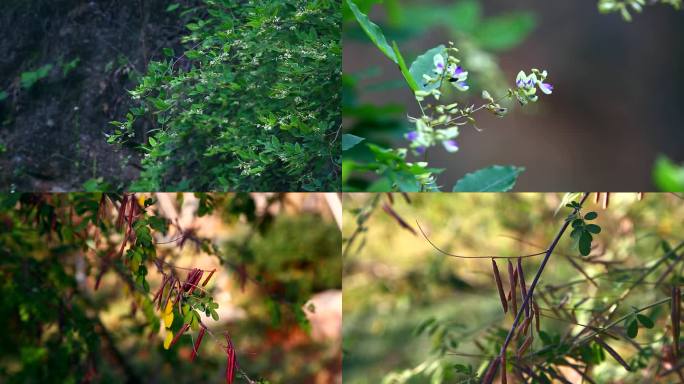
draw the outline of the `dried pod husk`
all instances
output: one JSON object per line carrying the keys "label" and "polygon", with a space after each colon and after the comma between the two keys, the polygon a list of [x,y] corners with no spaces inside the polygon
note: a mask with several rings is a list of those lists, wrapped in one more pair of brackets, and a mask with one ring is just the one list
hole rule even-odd
{"label": "dried pod husk", "polygon": [[205,279],[203,283],[202,282],[202,287],[204,287],[206,286],[208,282],[216,271],[216,269],[213,269]]}
{"label": "dried pod husk", "polygon": [[517,333],[519,338],[526,334],[529,328],[529,326],[531,322],[531,317],[527,317],[518,327]]}
{"label": "dried pod husk", "polygon": [[501,357],[501,364],[500,362],[501,370],[501,384],[507,384],[507,380],[506,363],[506,357],[505,350]]}
{"label": "dried pod husk", "polygon": [[227,344],[226,351],[227,357],[226,376],[226,380],[228,384],[233,384],[235,376],[237,366],[237,362],[235,353],[235,349],[229,336],[227,334],[225,335]]}
{"label": "dried pod husk", "polygon": [[196,358],[197,352],[199,348],[205,332],[206,328],[205,327],[201,327],[194,345],[193,346],[193,350],[191,354],[190,360],[192,361]]}
{"label": "dried pod husk", "polygon": [[534,338],[532,334],[530,334],[524,341],[519,348],[516,353],[519,359],[521,357],[530,346],[533,342]]}
{"label": "dried pod husk", "polygon": [[518,311],[517,306],[517,294],[516,290],[517,282],[517,270],[515,270],[512,263],[509,258],[508,263],[508,267],[510,287],[509,293],[508,297],[511,302],[513,312],[512,313],[514,317]]}
{"label": "dried pod husk", "polygon": [[530,309],[529,300],[526,300],[527,296],[527,290],[522,263],[522,258],[517,258],[517,266],[520,289],[521,289],[522,304],[524,307],[525,314],[528,319],[530,316]]}
{"label": "dried pod husk", "polygon": [[620,364],[628,371],[631,371],[631,367],[627,363],[615,350],[606,343],[599,337],[595,337],[595,341],[605,350]]}
{"label": "dried pod husk", "polygon": [[536,331],[539,333],[540,331],[540,315],[541,317],[540,309],[535,299],[532,302],[534,312],[535,324]]}
{"label": "dried pod husk", "polygon": [[396,220],[398,224],[403,228],[409,231],[415,235],[417,236],[417,233],[414,228],[407,223],[389,204],[385,203],[383,205],[383,210],[389,215]]}
{"label": "dried pod husk", "polygon": [[497,371],[500,365],[501,359],[500,357],[496,357],[490,364],[487,370],[483,376],[482,384],[491,384],[493,381]]}
{"label": "dried pod husk", "polygon": [[507,313],[508,309],[508,306],[501,279],[500,274],[498,267],[494,258],[491,259],[492,263],[493,271],[500,299],[504,313]]}
{"label": "dried pod husk", "polygon": [[604,195],[603,205],[603,209],[607,209],[609,207],[610,199],[610,192],[605,192]]}
{"label": "dried pod husk", "polygon": [[679,356],[680,323],[681,315],[681,292],[679,286],[673,286],[671,292],[671,314],[673,337],[673,344],[675,356]]}
{"label": "dried pod husk", "polygon": [[122,198],[120,206],[117,214],[116,227],[119,230],[123,229],[122,228],[124,219],[127,205],[128,205],[128,199],[129,199],[128,195],[124,194]]}

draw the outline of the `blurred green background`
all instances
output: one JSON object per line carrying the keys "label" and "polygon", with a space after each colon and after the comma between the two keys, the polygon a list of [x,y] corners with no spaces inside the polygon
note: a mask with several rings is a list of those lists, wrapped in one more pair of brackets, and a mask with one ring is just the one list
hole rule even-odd
{"label": "blurred green background", "polygon": [[[343,239],[346,243],[356,231],[354,245],[346,251],[343,280],[343,339],[345,384],[380,383],[389,373],[412,369],[427,361],[433,361],[433,339],[427,336],[417,336],[414,332],[420,323],[432,317],[448,323],[461,353],[478,353],[471,341],[483,341],[484,329],[493,325],[510,326],[510,316],[504,319],[492,275],[491,261],[487,259],[456,259],[437,253],[420,234],[414,236],[381,208],[383,204],[391,204],[388,195],[345,194]],[[449,252],[464,255],[492,255],[511,256],[538,252],[546,248],[560,227],[568,209],[564,208],[555,214],[565,194],[556,193],[544,194],[435,194],[410,194],[410,204],[398,194],[393,195],[393,210],[417,231],[416,219],[434,244]],[[674,244],[684,239],[684,199],[672,194],[646,194],[642,201],[637,201],[635,193],[611,194],[610,205],[605,210],[590,197],[585,211],[597,210],[603,231],[597,237],[598,247],[591,253],[608,262],[621,261],[621,266],[627,268],[645,265],[663,254],[659,247],[662,239]],[[538,290],[557,284],[586,279],[570,265],[565,256],[580,256],[566,235],[561,241],[543,274]],[[644,305],[668,295],[646,284],[628,297],[624,305]],[[596,381],[605,383],[625,373],[614,361],[608,361],[595,368]],[[484,359],[447,355],[441,360],[449,364],[472,364],[476,370]],[[528,286],[542,258],[534,257],[524,261]],[[622,285],[607,280],[596,279],[608,297]],[[590,276],[605,271],[604,265],[578,262]],[[542,317],[542,329],[559,330],[567,325]],[[580,299],[588,285],[579,284],[569,295],[569,302]],[[415,378],[410,383],[430,382],[428,375]],[[498,262],[506,286],[505,262]],[[537,248],[514,238],[543,247]],[[363,230],[357,231],[359,221]]]}

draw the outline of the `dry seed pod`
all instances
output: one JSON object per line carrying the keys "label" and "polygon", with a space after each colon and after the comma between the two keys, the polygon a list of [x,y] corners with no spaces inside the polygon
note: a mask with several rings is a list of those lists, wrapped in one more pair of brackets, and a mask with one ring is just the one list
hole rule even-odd
{"label": "dry seed pod", "polygon": [[202,326],[200,330],[197,338],[194,345],[193,344],[193,348],[190,359],[193,362],[195,358],[200,345],[204,335],[206,328]]}
{"label": "dry seed pod", "polygon": [[492,258],[492,265],[497,288],[504,313],[507,313],[508,309],[507,301],[505,295],[500,274],[498,267],[494,258]]}
{"label": "dry seed pod", "polygon": [[226,376],[226,380],[228,384],[233,384],[235,376],[237,364],[235,349],[229,336],[226,334],[225,336],[227,344],[226,351],[227,357]]}
{"label": "dry seed pod", "polygon": [[517,331],[518,333],[518,338],[522,337],[523,335],[527,334],[528,329],[531,322],[531,318],[529,317],[528,317],[520,324]]}
{"label": "dry seed pod", "polygon": [[206,286],[206,285],[216,271],[216,269],[213,269],[205,279],[203,283],[202,282],[202,287]]}
{"label": "dry seed pod", "polygon": [[533,340],[534,339],[532,334],[530,334],[525,340],[518,350],[517,349],[517,354],[518,358],[520,358],[530,346],[532,344]]}
{"label": "dry seed pod", "polygon": [[535,327],[537,332],[539,333],[540,331],[540,315],[541,317],[540,309],[535,299],[534,301],[533,299],[532,303],[534,311],[535,323]]}
{"label": "dry seed pod", "polygon": [[189,328],[190,324],[184,324],[182,328],[179,331],[174,337],[171,342],[169,346],[170,349],[179,339],[187,330]]}
{"label": "dry seed pod", "polygon": [[524,308],[526,317],[530,318],[530,311],[529,300],[527,300],[528,304],[525,304],[527,295],[527,289],[522,266],[522,258],[517,258],[517,266],[518,274],[520,285],[522,301]]}
{"label": "dry seed pod", "polygon": [[384,202],[383,206],[383,210],[389,215],[396,220],[399,225],[403,228],[409,231],[415,235],[417,236],[417,233],[414,228],[410,225],[393,209],[392,209],[390,205]]}
{"label": "dry seed pod", "polygon": [[514,317],[518,311],[517,306],[517,294],[516,290],[517,282],[517,270],[515,270],[512,263],[509,258],[508,262],[508,266],[510,286],[509,296],[511,301],[513,311],[512,313]]}
{"label": "dry seed pod", "polygon": [[597,336],[595,339],[596,342],[603,347],[604,351],[605,350],[619,363],[628,371],[631,371],[631,367],[626,362],[615,350],[606,343],[599,337]]}
{"label": "dry seed pod", "polygon": [[679,286],[673,286],[671,296],[671,315],[673,335],[673,344],[675,356],[679,356],[679,349],[680,327],[681,305],[681,294]]}
{"label": "dry seed pod", "polygon": [[488,384],[492,383],[496,373],[501,361],[501,357],[496,357],[490,364],[484,376],[483,377],[482,383],[484,384]]}
{"label": "dry seed pod", "polygon": [[500,367],[501,365],[501,384],[507,384],[507,380],[506,363],[506,357],[505,352],[504,353],[501,357],[502,357]]}

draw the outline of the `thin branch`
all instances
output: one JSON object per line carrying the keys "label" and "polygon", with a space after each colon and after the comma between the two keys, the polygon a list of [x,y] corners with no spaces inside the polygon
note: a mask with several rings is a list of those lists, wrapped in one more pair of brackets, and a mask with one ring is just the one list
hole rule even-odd
{"label": "thin branch", "polygon": [[542,255],[548,252],[546,251],[531,254],[512,256],[503,256],[499,255],[487,256],[468,256],[462,255],[452,254],[443,250],[434,244],[429,238],[416,219],[416,223],[421,233],[426,240],[434,249],[443,254],[451,257],[465,259],[512,259],[533,257]]}

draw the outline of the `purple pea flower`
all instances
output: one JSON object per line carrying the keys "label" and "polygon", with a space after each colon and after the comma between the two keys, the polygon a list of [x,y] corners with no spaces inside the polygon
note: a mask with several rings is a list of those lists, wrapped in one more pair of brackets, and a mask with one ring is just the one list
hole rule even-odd
{"label": "purple pea flower", "polygon": [[407,140],[411,141],[415,141],[418,137],[418,132],[416,131],[412,131],[407,134],[406,135]]}
{"label": "purple pea flower", "polygon": [[540,82],[539,85],[540,90],[544,93],[547,94],[551,94],[553,90],[553,86],[549,83],[546,83]]}
{"label": "purple pea flower", "polygon": [[414,147],[415,152],[420,155],[424,154],[426,150],[426,147],[424,146],[419,146],[415,148]]}
{"label": "purple pea flower", "polygon": [[451,153],[455,152],[459,150],[459,147],[456,141],[454,140],[446,140],[442,142],[443,145],[446,150]]}

